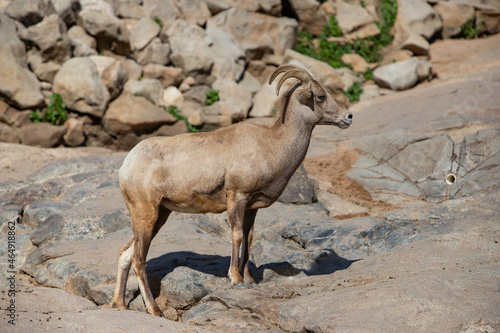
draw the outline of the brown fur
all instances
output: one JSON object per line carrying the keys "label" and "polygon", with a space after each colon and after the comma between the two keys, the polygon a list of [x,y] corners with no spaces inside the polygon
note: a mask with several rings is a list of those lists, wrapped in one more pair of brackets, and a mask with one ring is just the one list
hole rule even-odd
{"label": "brown fur", "polygon": [[292,175],[303,160],[308,148],[313,128],[318,124],[327,124],[347,128],[351,122],[352,116],[347,109],[324,90],[319,83],[307,75],[298,75],[303,69],[293,66],[277,68],[280,72],[296,71],[292,77],[300,78],[302,82],[291,89],[274,126],[270,127],[246,123],[240,123],[208,133],[184,134],[171,137],[156,137],[141,141],[127,156],[120,170],[120,184],[132,221],[133,237],[122,250],[119,261],[118,275],[113,302],[114,307],[127,308],[124,301],[126,282],[130,265],[134,267],[148,311],[156,316],[162,314],[151,293],[145,271],[146,256],[152,239],[163,225],[171,211],[191,213],[220,213],[227,210],[232,232],[233,247],[228,275],[232,283],[255,283],[248,270],[249,251],[252,240],[254,220],[258,209],[268,207],[278,199]]}

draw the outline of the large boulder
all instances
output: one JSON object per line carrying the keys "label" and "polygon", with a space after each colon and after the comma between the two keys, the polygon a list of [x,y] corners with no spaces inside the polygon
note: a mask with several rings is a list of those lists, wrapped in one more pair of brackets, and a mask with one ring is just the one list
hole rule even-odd
{"label": "large boulder", "polygon": [[264,54],[270,54],[283,55],[286,49],[294,48],[296,40],[298,25],[296,20],[288,18],[277,18],[257,13],[250,13],[244,10],[233,7],[214,16],[207,22],[207,27],[217,27],[233,35],[238,42],[241,49],[245,54],[247,62],[253,59],[261,59]]}
{"label": "large boulder", "polygon": [[336,18],[337,18],[339,27],[341,28],[344,34],[350,33],[362,27],[370,24],[375,22],[374,18],[366,9],[361,6],[351,4],[343,2],[338,2],[340,3],[336,3],[337,13]]}
{"label": "large boulder", "polygon": [[66,133],[67,129],[63,126],[58,126],[52,125],[48,123],[30,123],[32,124],[27,124],[21,127],[19,131],[22,145],[23,144],[48,148],[57,146],[63,143],[63,137]]}
{"label": "large boulder", "polygon": [[[375,82],[380,86],[384,88],[389,88],[393,90],[404,90],[410,88],[415,85],[415,84],[429,75],[430,65],[426,60],[421,60],[413,56],[412,58],[402,61],[386,65],[376,68],[373,72]],[[420,70],[427,68],[427,75],[420,74]]]}
{"label": "large boulder", "polygon": [[18,1],[10,1],[5,9],[5,14],[21,22],[26,26],[30,26],[38,23],[43,20],[43,18],[56,12],[52,1],[40,0],[20,0]]}
{"label": "large boulder", "polygon": [[458,35],[461,31],[461,26],[467,22],[468,18],[464,16],[463,11],[460,7],[467,6],[473,10],[470,6],[463,4],[458,4],[451,2],[439,1],[433,8],[440,16],[442,19],[443,28],[442,32],[443,38],[449,38]]}
{"label": "large boulder", "polygon": [[134,57],[140,65],[144,66],[151,63],[151,64],[166,65],[170,62],[169,56],[171,51],[169,43],[163,43],[160,38],[156,37],[143,49],[139,51],[134,52]]}
{"label": "large boulder", "polygon": [[238,81],[241,77],[245,69],[245,55],[238,45],[238,43],[234,36],[221,28],[211,26],[206,29],[206,33],[213,43],[211,46],[214,54],[214,63],[211,74],[218,79],[225,79]]}
{"label": "large boulder", "polygon": [[231,80],[216,80],[212,86],[215,90],[219,90],[219,96],[220,100],[217,104],[221,115],[230,116],[233,121],[240,121],[246,118],[252,105],[252,93],[243,86]]}
{"label": "large boulder", "polygon": [[195,24],[180,20],[176,20],[165,32],[169,42],[172,51],[170,58],[173,64],[177,67],[182,68],[185,74],[194,76],[198,74],[209,74],[213,64],[213,52],[210,46],[212,42],[206,33],[204,29]]}
{"label": "large boulder", "polygon": [[52,61],[62,63],[71,57],[71,41],[68,37],[65,24],[56,13],[46,17],[39,23],[29,27],[25,30],[20,30],[20,37],[28,43],[33,45],[40,51],[43,62]]}
{"label": "large boulder", "polygon": [[87,32],[87,33],[96,38],[98,51],[109,50],[117,54],[128,55],[130,52],[130,46],[127,31],[122,25],[121,21],[115,16],[106,12],[102,12],[90,9],[84,9],[79,14],[78,21],[78,25],[82,26]]}
{"label": "large boulder", "polygon": [[130,30],[130,44],[132,51],[142,50],[146,45],[150,43],[152,39],[158,35],[160,31],[160,26],[155,22],[152,19],[144,17],[137,22]]}
{"label": "large boulder", "polygon": [[27,58],[24,44],[20,40],[16,32],[16,27],[14,21],[5,15],[0,14],[0,60],[2,64],[0,67],[0,96],[8,103],[22,109],[40,106],[44,100],[40,90],[40,84],[34,74],[27,68]]}
{"label": "large boulder", "polygon": [[85,29],[77,25],[75,25],[68,30],[68,37],[70,38],[73,48],[74,46],[73,53],[75,57],[83,57],[91,55],[97,55],[96,46],[97,46],[95,38],[92,37],[86,33]]}
{"label": "large boulder", "polygon": [[400,24],[407,28],[411,32],[421,35],[428,40],[438,31],[442,28],[442,23],[436,11],[424,0],[398,0],[398,12],[396,22],[396,26]]}
{"label": "large boulder", "polygon": [[177,119],[163,109],[156,106],[144,98],[140,97],[136,97],[130,94],[123,94],[118,98],[112,102],[103,118],[103,125],[107,132],[115,136],[122,135],[132,131],[140,133],[141,132],[152,131],[163,125],[176,123]]}
{"label": "large boulder", "polygon": [[91,56],[89,57],[95,64],[98,72],[104,84],[108,90],[110,94],[110,98],[113,99],[117,97],[121,92],[125,83],[129,80],[128,74],[125,68],[121,63],[121,62],[111,57],[101,56]]}
{"label": "large boulder", "polygon": [[76,57],[70,59],[63,64],[60,70],[55,76],[53,84],[53,91],[61,95],[68,108],[82,113],[86,113],[98,117],[102,117],[110,98],[110,94],[102,80],[95,64],[89,57]]}
{"label": "large boulder", "polygon": [[[140,80],[129,80],[124,88],[125,91],[136,96],[140,96],[145,98],[155,105],[159,106],[163,106],[163,99],[164,89],[161,83],[158,79],[144,79]],[[169,86],[168,88],[177,88],[174,86]]]}

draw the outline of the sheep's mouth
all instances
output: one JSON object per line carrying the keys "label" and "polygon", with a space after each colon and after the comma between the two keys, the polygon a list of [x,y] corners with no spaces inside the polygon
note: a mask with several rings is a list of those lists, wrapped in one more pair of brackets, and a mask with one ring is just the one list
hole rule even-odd
{"label": "sheep's mouth", "polygon": [[352,124],[352,120],[341,120],[341,122],[339,122],[337,126],[342,129],[346,129],[347,128]]}

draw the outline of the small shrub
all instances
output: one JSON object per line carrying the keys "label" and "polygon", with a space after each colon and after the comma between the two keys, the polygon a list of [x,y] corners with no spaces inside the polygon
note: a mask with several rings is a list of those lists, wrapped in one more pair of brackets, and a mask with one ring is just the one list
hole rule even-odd
{"label": "small shrub", "polygon": [[366,67],[365,73],[363,75],[365,79],[365,80],[370,81],[370,80],[374,80],[373,70],[369,67]]}
{"label": "small shrub", "polygon": [[211,105],[217,101],[219,101],[219,90],[211,90],[205,93],[206,98],[205,105],[209,106],[210,105]]}
{"label": "small shrub", "polygon": [[177,119],[185,122],[188,128],[191,133],[199,132],[199,130],[197,129],[189,123],[188,119],[185,116],[181,115],[181,112],[176,105],[171,105],[164,109],[168,112],[173,115]]}
{"label": "small shrub", "polygon": [[381,22],[376,23],[381,32],[377,38],[378,42],[382,45],[388,45],[393,41],[393,37],[390,33],[390,31],[395,22],[398,8],[397,4],[397,0],[381,0],[379,10],[381,18]]}
{"label": "small shrub", "polygon": [[467,39],[473,39],[478,38],[480,37],[482,33],[480,28],[476,24],[476,16],[474,13],[474,16],[464,24],[462,25],[461,30],[461,36],[462,36]]}
{"label": "small shrub", "polygon": [[351,68],[351,66],[342,62],[341,57],[345,54],[356,53],[363,57],[369,63],[377,62],[382,60],[382,47],[391,43],[394,38],[390,35],[390,31],[395,21],[397,13],[397,0],[381,0],[379,8],[381,19],[377,24],[381,32],[378,36],[370,37],[364,39],[356,38],[353,42],[342,45],[336,42],[327,40],[331,37],[342,37],[342,31],[338,25],[338,22],[334,16],[330,17],[329,23],[324,27],[322,32],[318,37],[319,46],[316,50],[313,46],[313,36],[307,31],[299,31],[296,50],[303,54],[325,62],[329,64],[334,68],[345,67]]}
{"label": "small shrub", "polygon": [[359,101],[359,98],[360,96],[363,92],[362,83],[355,81],[352,86],[349,87],[347,91],[343,91],[343,93],[347,96],[351,103],[355,101]]}
{"label": "small shrub", "polygon": [[53,93],[50,98],[50,102],[45,110],[42,112],[38,109],[30,114],[28,117],[35,123],[42,122],[47,122],[53,125],[63,125],[67,118],[66,104],[62,100],[62,96],[58,93]]}

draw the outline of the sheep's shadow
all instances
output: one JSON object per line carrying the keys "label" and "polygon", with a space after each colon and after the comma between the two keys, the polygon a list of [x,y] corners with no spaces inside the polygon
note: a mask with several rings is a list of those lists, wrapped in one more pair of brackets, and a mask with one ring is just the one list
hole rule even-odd
{"label": "sheep's shadow", "polygon": [[[161,279],[178,267],[184,266],[200,272],[218,277],[226,277],[230,262],[230,256],[224,256],[199,254],[188,251],[178,251],[164,254],[158,257],[150,259],[147,263],[146,270],[148,275],[153,275],[157,278]],[[269,263],[256,267],[252,261],[249,262],[249,268],[252,275],[256,281],[258,283],[264,280],[264,274],[266,270],[271,270],[276,274],[282,276],[294,276],[303,272],[308,276],[332,274],[336,271],[349,268],[352,263],[361,259],[351,260],[339,256],[335,251],[330,249],[323,255],[317,259],[316,263],[312,268],[305,270],[297,268],[287,261],[281,262]]]}

